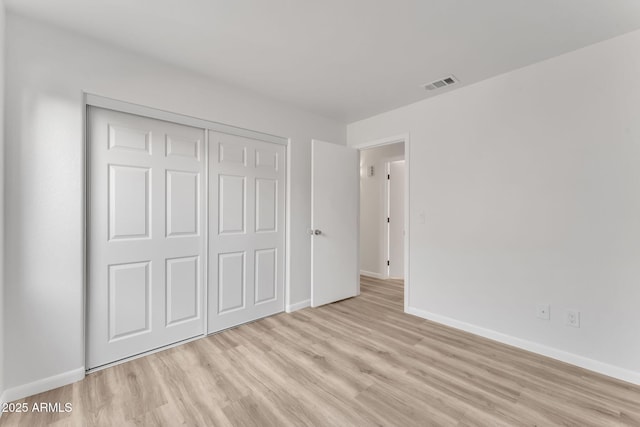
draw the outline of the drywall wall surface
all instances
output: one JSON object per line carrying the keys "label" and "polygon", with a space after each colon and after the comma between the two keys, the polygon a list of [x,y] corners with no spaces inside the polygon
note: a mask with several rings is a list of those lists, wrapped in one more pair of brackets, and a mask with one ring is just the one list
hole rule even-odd
{"label": "drywall wall surface", "polygon": [[7,17],[7,171],[6,213],[7,231],[7,278],[5,307],[12,326],[7,330],[6,341],[7,387],[13,387],[76,369],[83,366],[83,126],[82,91],[89,93],[290,138],[291,177],[289,182],[291,194],[291,290],[288,303],[293,304],[310,299],[310,242],[306,233],[310,218],[310,142],[314,138],[345,144],[345,125],[243,91],[216,83],[205,77],[9,13]]}
{"label": "drywall wall surface", "polygon": [[5,351],[4,324],[5,313],[4,306],[4,250],[5,246],[4,241],[4,114],[4,93],[5,47],[5,33],[6,25],[4,0],[0,0],[0,404],[2,401],[2,395],[4,391],[4,355]]}
{"label": "drywall wall surface", "polygon": [[[404,133],[410,133],[410,288],[409,307],[415,311],[483,329],[581,357],[630,373],[640,380],[640,309],[640,90],[640,32],[634,32],[439,96],[348,125],[349,146]],[[580,328],[565,325],[567,309],[580,310]],[[536,304],[550,305],[551,320],[536,319]]]}
{"label": "drywall wall surface", "polygon": [[[386,229],[386,215],[384,211],[386,192],[386,180],[385,163],[391,160],[401,160],[404,155],[404,143],[399,143],[368,149],[360,151],[360,269],[362,273],[383,277],[387,276],[386,263],[387,257],[384,236]],[[374,169],[374,176],[369,176],[369,169],[372,165]]]}

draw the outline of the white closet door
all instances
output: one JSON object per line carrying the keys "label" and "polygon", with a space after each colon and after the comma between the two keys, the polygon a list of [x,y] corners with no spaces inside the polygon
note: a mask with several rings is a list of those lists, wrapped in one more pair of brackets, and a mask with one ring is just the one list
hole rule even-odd
{"label": "white closet door", "polygon": [[285,185],[285,146],[243,137],[210,131],[209,136],[209,229],[208,332],[213,333],[243,323],[283,311],[284,307]]}
{"label": "white closet door", "polygon": [[89,216],[88,255],[89,267],[88,302],[87,367],[92,368],[199,335],[204,333],[203,271],[205,200],[204,186],[205,156],[205,134],[203,130],[104,109],[90,107],[88,112],[89,188]]}

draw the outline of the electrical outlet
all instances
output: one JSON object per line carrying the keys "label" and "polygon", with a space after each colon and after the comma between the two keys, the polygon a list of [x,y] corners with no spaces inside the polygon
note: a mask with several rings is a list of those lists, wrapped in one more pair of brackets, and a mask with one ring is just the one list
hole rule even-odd
{"label": "electrical outlet", "polygon": [[566,313],[566,324],[573,327],[578,328],[580,327],[580,312],[575,310],[567,310]]}
{"label": "electrical outlet", "polygon": [[550,305],[548,304],[538,304],[536,308],[536,316],[541,319],[545,320],[549,320],[550,318]]}

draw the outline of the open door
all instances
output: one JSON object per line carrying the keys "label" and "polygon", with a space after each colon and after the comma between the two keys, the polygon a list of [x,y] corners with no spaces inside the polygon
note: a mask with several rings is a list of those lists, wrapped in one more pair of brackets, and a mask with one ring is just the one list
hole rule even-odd
{"label": "open door", "polygon": [[404,210],[405,160],[388,162],[389,167],[387,176],[388,190],[387,212],[388,240],[388,274],[391,279],[400,279],[404,278],[404,242],[405,238],[404,223]]}
{"label": "open door", "polygon": [[358,252],[359,230],[359,166],[358,151],[352,148],[325,142],[313,140],[312,145],[312,179],[311,258],[311,306],[316,307],[359,295],[359,259]]}

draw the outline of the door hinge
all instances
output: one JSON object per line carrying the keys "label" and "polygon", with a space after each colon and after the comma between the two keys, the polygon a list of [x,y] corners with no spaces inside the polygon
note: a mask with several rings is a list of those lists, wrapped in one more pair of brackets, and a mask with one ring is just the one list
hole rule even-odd
{"label": "door hinge", "polygon": [[390,266],[390,262],[391,261],[387,260],[387,266]]}

